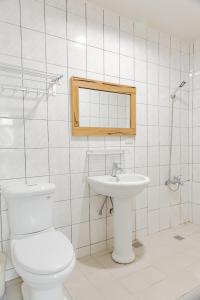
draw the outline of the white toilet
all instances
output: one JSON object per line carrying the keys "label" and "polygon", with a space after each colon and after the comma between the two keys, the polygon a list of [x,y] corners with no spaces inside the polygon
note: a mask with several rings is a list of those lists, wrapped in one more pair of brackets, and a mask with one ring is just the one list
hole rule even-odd
{"label": "white toilet", "polygon": [[55,230],[53,226],[53,194],[55,190],[55,185],[51,184],[39,184],[33,185],[20,184],[2,188],[2,194],[7,201],[8,209],[8,215],[11,237],[11,253],[13,264],[17,272],[22,278],[24,282],[22,285],[22,292],[24,300],[69,300],[64,292],[63,284],[69,276],[75,265],[75,254],[71,242],[60,232]]}

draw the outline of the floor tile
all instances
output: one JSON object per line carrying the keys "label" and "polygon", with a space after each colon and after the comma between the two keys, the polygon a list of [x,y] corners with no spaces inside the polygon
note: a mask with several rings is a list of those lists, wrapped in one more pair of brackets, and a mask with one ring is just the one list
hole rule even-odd
{"label": "floor tile", "polygon": [[[75,268],[65,284],[70,299],[75,300],[164,300],[191,299],[182,297],[184,295],[188,295],[192,291],[200,290],[200,225],[188,224],[190,223],[160,232],[140,240],[143,244],[143,247],[135,249],[136,259],[132,264],[119,264],[113,261],[111,255],[111,251],[108,250],[77,260]],[[21,291],[21,282],[19,279],[7,283],[6,294],[2,300],[22,300]],[[181,235],[185,238],[181,241],[174,239],[174,235]]]}
{"label": "floor tile", "polygon": [[150,266],[141,270],[131,274],[125,277],[120,281],[124,287],[126,287],[130,292],[135,293],[143,290],[150,286],[152,286],[151,285],[163,280],[165,277],[165,275],[158,270],[152,266]]}
{"label": "floor tile", "polygon": [[119,281],[115,281],[110,284],[107,284],[103,286],[103,288],[98,292],[100,293],[102,297],[101,299],[108,300],[114,299],[116,300],[120,300],[124,299],[129,300],[136,300],[132,294],[125,288],[121,285]]}
{"label": "floor tile", "polygon": [[200,282],[200,260],[195,261],[194,263],[187,267],[188,272],[189,270]]}

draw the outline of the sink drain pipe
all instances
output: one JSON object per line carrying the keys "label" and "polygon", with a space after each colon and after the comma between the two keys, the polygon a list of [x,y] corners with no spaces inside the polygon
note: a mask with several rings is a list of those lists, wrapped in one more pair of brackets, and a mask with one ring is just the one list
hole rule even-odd
{"label": "sink drain pipe", "polygon": [[114,209],[113,206],[113,202],[112,197],[108,196],[106,196],[104,201],[99,211],[99,214],[101,217],[103,213],[103,209],[108,199],[110,199],[111,203],[111,207],[110,212],[111,215]]}

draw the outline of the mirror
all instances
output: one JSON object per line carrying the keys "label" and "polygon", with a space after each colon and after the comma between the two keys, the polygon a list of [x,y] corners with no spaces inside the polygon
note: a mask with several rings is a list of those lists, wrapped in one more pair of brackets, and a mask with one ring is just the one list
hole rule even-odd
{"label": "mirror", "polygon": [[136,129],[135,122],[136,124],[136,107],[135,99],[136,89],[133,87],[123,85],[119,85],[98,81],[89,80],[81,78],[73,77],[72,80],[72,134],[75,135],[135,135]]}
{"label": "mirror", "polygon": [[130,128],[130,96],[125,94],[120,94],[109,92],[79,88],[79,117],[80,127],[97,127],[120,128]]}

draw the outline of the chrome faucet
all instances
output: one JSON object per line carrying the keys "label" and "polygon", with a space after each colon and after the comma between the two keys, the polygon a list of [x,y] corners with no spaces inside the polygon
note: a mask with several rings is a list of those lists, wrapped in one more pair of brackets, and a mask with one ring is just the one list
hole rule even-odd
{"label": "chrome faucet", "polygon": [[179,176],[174,176],[174,179],[175,183],[180,184],[178,185],[183,185],[182,176],[183,175],[177,175]]}
{"label": "chrome faucet", "polygon": [[112,171],[111,175],[112,177],[116,177],[117,175],[117,173],[122,173],[123,171],[123,169],[119,167],[119,164],[115,162],[113,162],[112,167]]}
{"label": "chrome faucet", "polygon": [[182,175],[177,175],[179,176],[174,176],[173,179],[169,179],[165,182],[166,183],[164,184],[169,186],[170,184],[174,185],[178,185],[179,186],[184,184],[182,179]]}

